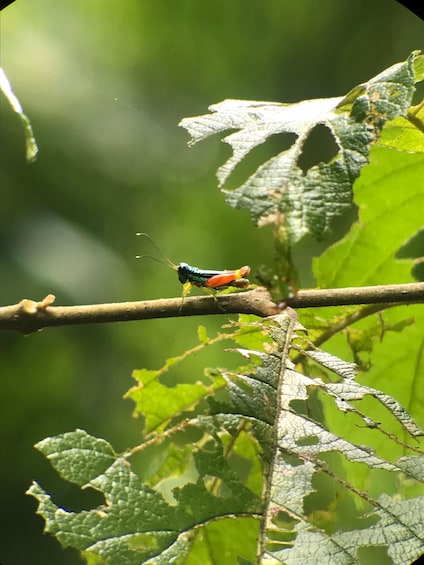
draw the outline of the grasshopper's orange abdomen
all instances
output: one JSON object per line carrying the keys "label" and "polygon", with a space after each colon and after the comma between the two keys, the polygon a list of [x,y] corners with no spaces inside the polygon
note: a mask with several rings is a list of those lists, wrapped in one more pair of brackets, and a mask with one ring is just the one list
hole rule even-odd
{"label": "grasshopper's orange abdomen", "polygon": [[251,283],[245,278],[250,272],[250,266],[244,266],[239,269],[218,271],[214,270],[206,270],[191,266],[186,263],[180,263],[178,266],[178,275],[179,279],[182,284],[189,283],[196,286],[214,289],[220,289],[232,286],[240,288],[246,288]]}
{"label": "grasshopper's orange abdomen", "polygon": [[245,277],[249,276],[250,270],[250,266],[244,266],[239,269],[235,270],[226,270],[218,273],[207,280],[206,285],[207,287],[216,289],[223,288],[230,286],[235,286],[239,288],[246,288],[250,283]]}

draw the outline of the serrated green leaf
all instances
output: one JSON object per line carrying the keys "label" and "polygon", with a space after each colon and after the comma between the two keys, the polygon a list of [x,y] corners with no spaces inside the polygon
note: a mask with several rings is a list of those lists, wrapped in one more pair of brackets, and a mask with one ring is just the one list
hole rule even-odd
{"label": "serrated green leaf", "polygon": [[177,384],[171,388],[160,383],[157,372],[152,379],[152,371],[147,372],[143,371],[134,371],[134,375],[141,384],[130,389],[125,396],[132,399],[136,404],[135,412],[145,417],[145,432],[149,433],[163,430],[170,421],[172,419],[183,413],[193,411],[201,400],[212,394],[221,385],[216,379],[209,387],[200,382],[191,384]]}
{"label": "serrated green leaf", "polygon": [[[412,282],[411,269],[414,261],[405,258],[397,259],[397,253],[404,243],[422,228],[424,203],[424,159],[422,154],[405,153],[381,147],[373,147],[370,165],[364,169],[355,187],[355,199],[359,208],[359,219],[344,239],[327,250],[314,264],[314,269],[319,286],[335,287]],[[423,347],[424,323],[421,305],[411,305],[385,311],[383,318],[379,322],[369,317],[358,324],[359,331],[367,332],[374,326],[370,371],[360,379],[366,384],[371,383],[373,387],[393,396],[401,402],[418,422],[424,422],[424,392],[419,383],[424,374]],[[396,447],[387,442],[374,443],[386,457],[396,458],[403,454],[401,446]],[[352,439],[371,436],[367,431],[358,429],[354,421],[344,423],[346,431]],[[342,357],[349,356],[349,345],[346,340],[338,339],[331,344],[333,352]],[[326,412],[327,421],[331,426],[341,422],[337,412]],[[383,420],[385,426],[390,424],[378,409],[374,418]],[[384,330],[402,326],[404,331],[396,334]],[[389,427],[391,434],[400,434],[398,429]],[[404,320],[413,318],[414,324],[406,325]],[[371,404],[367,400],[364,405],[369,411]]]}
{"label": "serrated green leaf", "polygon": [[[305,101],[294,104],[283,104],[253,101],[227,100],[210,107],[212,114],[183,119],[180,125],[189,131],[193,144],[214,134],[231,129],[239,130],[222,139],[233,148],[233,155],[218,171],[219,182],[223,185],[238,163],[243,160],[250,151],[267,140],[270,136],[284,132],[296,134],[297,138],[291,147],[266,162],[240,187],[232,191],[224,190],[227,202],[234,208],[248,208],[253,219],[259,225],[274,223],[280,226],[283,217],[288,239],[292,245],[308,233],[319,239],[328,230],[331,220],[351,207],[352,199],[352,184],[367,161],[370,146],[378,137],[382,127],[386,122],[406,113],[411,101],[414,88],[414,58],[417,54],[412,54],[406,62],[395,65],[384,71],[359,88],[354,89],[345,97]],[[318,124],[326,126],[330,131],[340,152],[330,162],[311,167],[305,174],[297,163],[306,139]]]}
{"label": "serrated green leaf", "polygon": [[400,458],[397,463],[400,468],[404,469],[406,474],[419,478],[420,480],[424,480],[424,455],[419,456],[407,457]]}
{"label": "serrated green leaf", "polygon": [[[408,326],[414,324],[415,320],[410,317],[390,324],[382,315],[374,321],[370,323],[364,328],[354,327],[351,326],[346,328],[346,333],[349,345],[352,351],[355,361],[362,370],[366,371],[370,369],[371,363],[371,354],[376,343],[382,340],[389,331],[400,332]],[[364,353],[368,353],[367,360],[364,359]]]}
{"label": "serrated green leaf", "polygon": [[261,443],[250,433],[250,427],[246,427],[245,431],[241,431],[237,436],[234,442],[231,437],[232,443],[224,446],[226,448],[231,450],[230,463],[233,469],[235,469],[243,483],[253,492],[257,495],[261,497],[263,487],[262,466],[260,458],[262,453]]}
{"label": "serrated green leaf", "polygon": [[[251,529],[258,520],[249,514],[257,514],[261,507],[260,497],[242,484],[224,454],[223,447],[216,442],[205,445],[207,449],[199,449],[193,454],[200,478],[196,484],[190,483],[174,490],[177,506],[168,504],[160,493],[141,482],[133,472],[127,460],[119,457],[102,473],[90,480],[90,486],[103,494],[106,504],[92,510],[73,513],[57,507],[46,492],[35,482],[27,492],[39,501],[38,513],[46,520],[45,531],[54,534],[64,547],[70,546],[90,554],[96,554],[110,565],[139,565],[143,563],[163,563],[178,547],[184,555],[191,553],[202,531],[207,532],[219,531],[220,526],[210,528],[209,520],[214,522],[227,516],[231,518],[233,534],[240,537],[242,524],[237,520],[237,515],[247,518],[246,524]],[[67,468],[79,467],[81,433],[74,433],[75,449],[62,450],[62,465]],[[245,543],[227,548],[228,563],[236,563],[237,554],[246,555],[246,538]],[[84,434],[84,443],[88,452],[91,444],[94,458],[98,450],[98,445],[104,445],[104,441]],[[255,543],[255,538],[249,542],[247,553],[253,560]],[[72,444],[72,435],[68,433],[67,444]],[[62,436],[56,441],[64,442]]]}
{"label": "serrated green leaf", "polygon": [[[338,407],[341,411],[354,410],[349,401],[362,399],[367,395],[373,396],[384,406],[385,406],[411,436],[419,436],[424,435],[423,431],[412,419],[404,408],[394,398],[389,395],[384,394],[377,390],[369,387],[365,387],[351,381],[352,382],[334,383],[330,383],[322,386],[326,391],[335,396]],[[378,423],[368,416],[364,421],[366,425],[372,428],[377,427]]]}
{"label": "serrated green leaf", "polygon": [[52,465],[64,479],[81,486],[88,484],[91,480],[103,472],[114,462],[117,457],[109,443],[102,439],[96,438],[88,434],[83,430],[78,429],[74,432],[69,432],[55,437],[47,438],[37,443],[35,447],[50,461]]}
{"label": "serrated green leaf", "polygon": [[[280,359],[281,369],[276,416],[276,443],[273,447],[272,465],[268,475],[269,484],[267,492],[266,524],[261,531],[261,554],[267,563],[295,564],[301,557],[304,563],[359,563],[357,553],[359,548],[371,545],[369,539],[376,532],[373,545],[387,546],[389,552],[397,555],[402,552],[401,536],[405,537],[410,526],[405,526],[403,511],[399,506],[399,513],[394,515],[385,510],[366,493],[355,492],[375,508],[376,513],[392,521],[393,527],[399,531],[399,540],[395,535],[385,541],[384,535],[377,539],[382,528],[376,526],[357,530],[351,539],[349,532],[331,534],[313,525],[312,517],[305,514],[304,497],[314,492],[313,477],[318,471],[327,472],[327,465],[321,457],[333,451],[343,455],[348,461],[364,464],[370,468],[396,472],[403,471],[421,481],[422,473],[419,469],[421,459],[405,460],[393,463],[380,457],[371,448],[354,444],[326,429],[312,418],[294,412],[292,405],[294,400],[308,400],[310,390],[319,387],[336,397],[341,406],[360,399],[365,395],[374,395],[385,406],[387,410],[401,421],[410,434],[422,433],[398,403],[380,392],[356,383],[353,365],[324,352],[310,350],[307,354],[343,379],[340,383],[325,383],[294,371],[283,355]],[[276,327],[271,333],[279,344],[282,352],[287,351],[287,342],[297,325],[291,316],[273,318]],[[417,555],[417,548],[422,542],[422,532],[416,527],[410,555]],[[372,417],[361,414],[366,425],[371,425]],[[414,499],[412,505],[424,504],[422,496]],[[335,477],[334,470],[329,471],[331,477]],[[287,527],[287,520],[292,521],[291,527]],[[367,535],[361,535],[366,529]],[[277,329],[281,322],[281,330]]]}
{"label": "serrated green leaf", "polygon": [[415,125],[414,121],[418,119],[422,123],[424,129],[424,107],[414,115],[413,121],[405,117],[400,117],[388,123],[384,128],[381,136],[378,142],[378,146],[391,148],[407,152],[424,153],[424,132]]}
{"label": "serrated green leaf", "polygon": [[357,553],[357,549],[362,546],[375,545],[387,546],[389,554],[397,565],[408,565],[421,556],[424,545],[424,497],[401,501],[397,501],[384,494],[378,499],[378,505],[375,513],[381,518],[376,524],[364,530],[358,530],[354,532],[348,532],[338,533],[334,536],[335,542],[343,546],[348,544],[351,551]]}
{"label": "serrated green leaf", "polygon": [[424,191],[424,155],[406,153],[376,146],[372,151],[370,165],[364,169],[360,178],[355,186],[355,201],[359,208],[359,220],[352,227],[348,235],[340,242],[331,247],[318,259],[314,262],[314,271],[318,286],[323,287],[361,286],[366,285],[408,282],[412,281],[411,271],[412,261],[395,259],[398,249],[415,233],[423,227]]}
{"label": "serrated green leaf", "polygon": [[249,563],[253,564],[253,557],[256,551],[256,543],[259,527],[259,523],[258,519],[251,517],[240,517],[236,519],[230,517],[211,522],[203,527],[198,529],[192,550],[186,562],[187,565],[214,565],[219,563],[219,565],[239,565],[241,559],[245,559]]}
{"label": "serrated green leaf", "polygon": [[[368,394],[378,400],[399,422],[404,428],[406,432],[412,436],[420,436],[424,435],[424,431],[416,424],[405,409],[391,396],[383,393],[376,389],[360,385],[354,380],[356,372],[356,368],[354,364],[345,362],[338,358],[325,352],[318,350],[304,351],[303,354],[317,361],[324,366],[343,378],[344,380],[339,383],[320,383],[316,381],[317,385],[322,387],[327,392],[335,397],[338,408],[342,413],[349,410],[356,411],[348,401],[361,400]],[[377,427],[379,424],[372,419],[361,414],[366,425],[372,428]]]}
{"label": "serrated green leaf", "polygon": [[[46,520],[45,531],[54,534],[64,547],[70,546],[78,549],[97,554],[111,565],[123,564],[136,565],[170,545],[177,538],[178,530],[184,527],[184,515],[180,513],[177,518],[174,509],[165,502],[161,495],[140,482],[124,459],[119,458],[102,474],[90,481],[90,485],[105,495],[106,505],[93,510],[76,513],[66,511],[56,506],[42,488],[34,483],[27,492],[39,501],[38,513]],[[70,466],[75,465],[75,454],[67,452],[66,457]]]}
{"label": "serrated green leaf", "polygon": [[363,529],[343,532],[337,532],[329,537],[325,532],[314,529],[306,522],[299,522],[294,529],[296,536],[296,543],[291,547],[286,542],[279,550],[277,544],[265,553],[270,557],[266,564],[276,564],[293,565],[301,562],[306,565],[318,563],[325,563],[329,565],[354,565],[360,563],[358,549],[362,547],[375,546],[387,546],[389,554],[396,565],[409,565],[416,559],[421,556],[424,542],[424,497],[400,502],[396,502],[386,495],[382,495],[378,501],[378,507],[375,513],[381,517],[376,524]]}
{"label": "serrated green leaf", "polygon": [[264,329],[262,321],[259,321],[257,317],[252,315],[240,315],[239,317],[237,330],[233,334],[232,338],[236,343],[242,347],[254,350],[262,350],[265,343],[271,344],[272,340]]}
{"label": "serrated green leaf", "polygon": [[221,446],[216,441],[213,446],[209,445],[195,452],[194,459],[200,477],[196,484],[190,482],[180,489],[175,489],[174,495],[181,507],[185,508],[191,506],[190,512],[195,523],[200,523],[208,519],[229,514],[258,513],[262,507],[262,503],[259,497],[243,484],[225,456]]}
{"label": "serrated green leaf", "polygon": [[148,482],[156,487],[164,496],[168,500],[166,494],[182,480],[187,481],[183,476],[189,474],[192,461],[192,453],[193,449],[191,444],[177,446],[171,442],[164,452],[162,463]]}
{"label": "serrated green leaf", "polygon": [[204,344],[208,344],[209,342],[209,338],[208,336],[206,327],[202,325],[201,325],[199,326],[198,327],[198,337],[200,342]]}
{"label": "serrated green leaf", "polygon": [[156,558],[148,561],[145,565],[167,565],[171,563],[177,565],[197,565],[201,563],[205,565],[240,565],[242,558],[244,563],[253,565],[253,558],[256,548],[256,542],[259,525],[257,518],[247,517],[225,517],[208,523],[195,529],[190,540],[186,535],[182,535],[171,547]]}
{"label": "serrated green leaf", "polygon": [[420,81],[424,80],[424,56],[420,51],[416,51],[415,53],[414,66],[414,70],[417,82],[418,81]]}
{"label": "serrated green leaf", "polygon": [[250,378],[249,376],[226,372],[223,375],[226,380],[229,393],[232,401],[232,405],[238,414],[257,418],[261,421],[272,425],[275,417],[275,389],[272,385],[268,385],[257,378]]}
{"label": "serrated green leaf", "polygon": [[214,378],[212,384],[208,386],[200,382],[188,384],[177,384],[173,387],[162,384],[159,379],[172,368],[204,348],[221,341],[231,339],[234,334],[219,333],[213,339],[209,339],[201,325],[199,329],[199,344],[191,349],[178,356],[168,358],[163,367],[157,370],[142,369],[133,371],[133,377],[140,383],[128,391],[125,396],[135,401],[136,405],[135,414],[144,416],[145,422],[145,433],[162,431],[169,423],[171,419],[182,418],[184,413],[194,411],[202,400],[212,394],[224,384],[222,378]]}

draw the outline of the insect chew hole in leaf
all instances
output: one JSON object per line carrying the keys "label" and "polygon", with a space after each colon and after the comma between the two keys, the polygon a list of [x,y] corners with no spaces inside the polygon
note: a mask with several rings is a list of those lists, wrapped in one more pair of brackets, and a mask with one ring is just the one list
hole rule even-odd
{"label": "insect chew hole in leaf", "polygon": [[298,165],[302,170],[304,174],[312,167],[321,163],[329,163],[339,153],[339,149],[329,128],[322,124],[317,124],[309,134],[302,148],[302,152],[298,160]]}

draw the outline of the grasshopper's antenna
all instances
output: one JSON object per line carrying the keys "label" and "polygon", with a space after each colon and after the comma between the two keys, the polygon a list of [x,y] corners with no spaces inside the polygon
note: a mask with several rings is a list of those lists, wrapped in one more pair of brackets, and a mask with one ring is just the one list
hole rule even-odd
{"label": "grasshopper's antenna", "polygon": [[138,232],[140,233],[136,233],[136,236],[143,236],[147,238],[163,259],[164,261],[149,255],[137,255],[136,258],[139,259],[145,258],[149,258],[158,262],[166,264],[174,270],[178,270],[178,268],[161,250],[153,240],[149,234],[142,232]]}

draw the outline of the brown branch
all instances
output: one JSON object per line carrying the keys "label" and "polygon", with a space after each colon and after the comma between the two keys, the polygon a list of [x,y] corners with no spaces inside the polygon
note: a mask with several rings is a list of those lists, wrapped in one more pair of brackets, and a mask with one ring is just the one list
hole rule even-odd
{"label": "brown branch", "polygon": [[0,329],[14,330],[26,334],[33,332],[45,327],[84,324],[100,323],[123,322],[146,319],[230,313],[249,313],[264,317],[278,313],[280,310],[272,300],[266,289],[260,287],[248,292],[217,296],[216,300],[210,296],[185,298],[183,306],[181,297],[178,298],[131,302],[85,305],[78,306],[54,307],[50,305],[55,298],[51,294],[40,303],[25,299],[15,305],[0,307]]}
{"label": "brown branch", "polygon": [[424,302],[424,283],[411,283],[400,285],[390,285],[333,289],[319,289],[301,290],[293,297],[288,298],[283,302],[275,304],[266,288],[258,287],[250,291],[209,297],[190,297],[185,299],[183,308],[181,298],[163,299],[145,301],[61,307],[52,305],[55,296],[49,294],[41,303],[26,299],[17,304],[0,308],[0,330],[13,330],[26,334],[36,331],[44,327],[139,320],[146,319],[185,316],[239,313],[252,314],[262,317],[275,315],[287,306],[299,308],[362,304],[404,304]]}
{"label": "brown branch", "polygon": [[411,303],[424,302],[424,283],[420,283],[397,284],[360,287],[350,287],[330,289],[311,289],[298,291],[294,297],[286,300],[287,305],[294,308],[319,307],[328,306],[353,305],[365,304],[400,303],[407,304]]}

